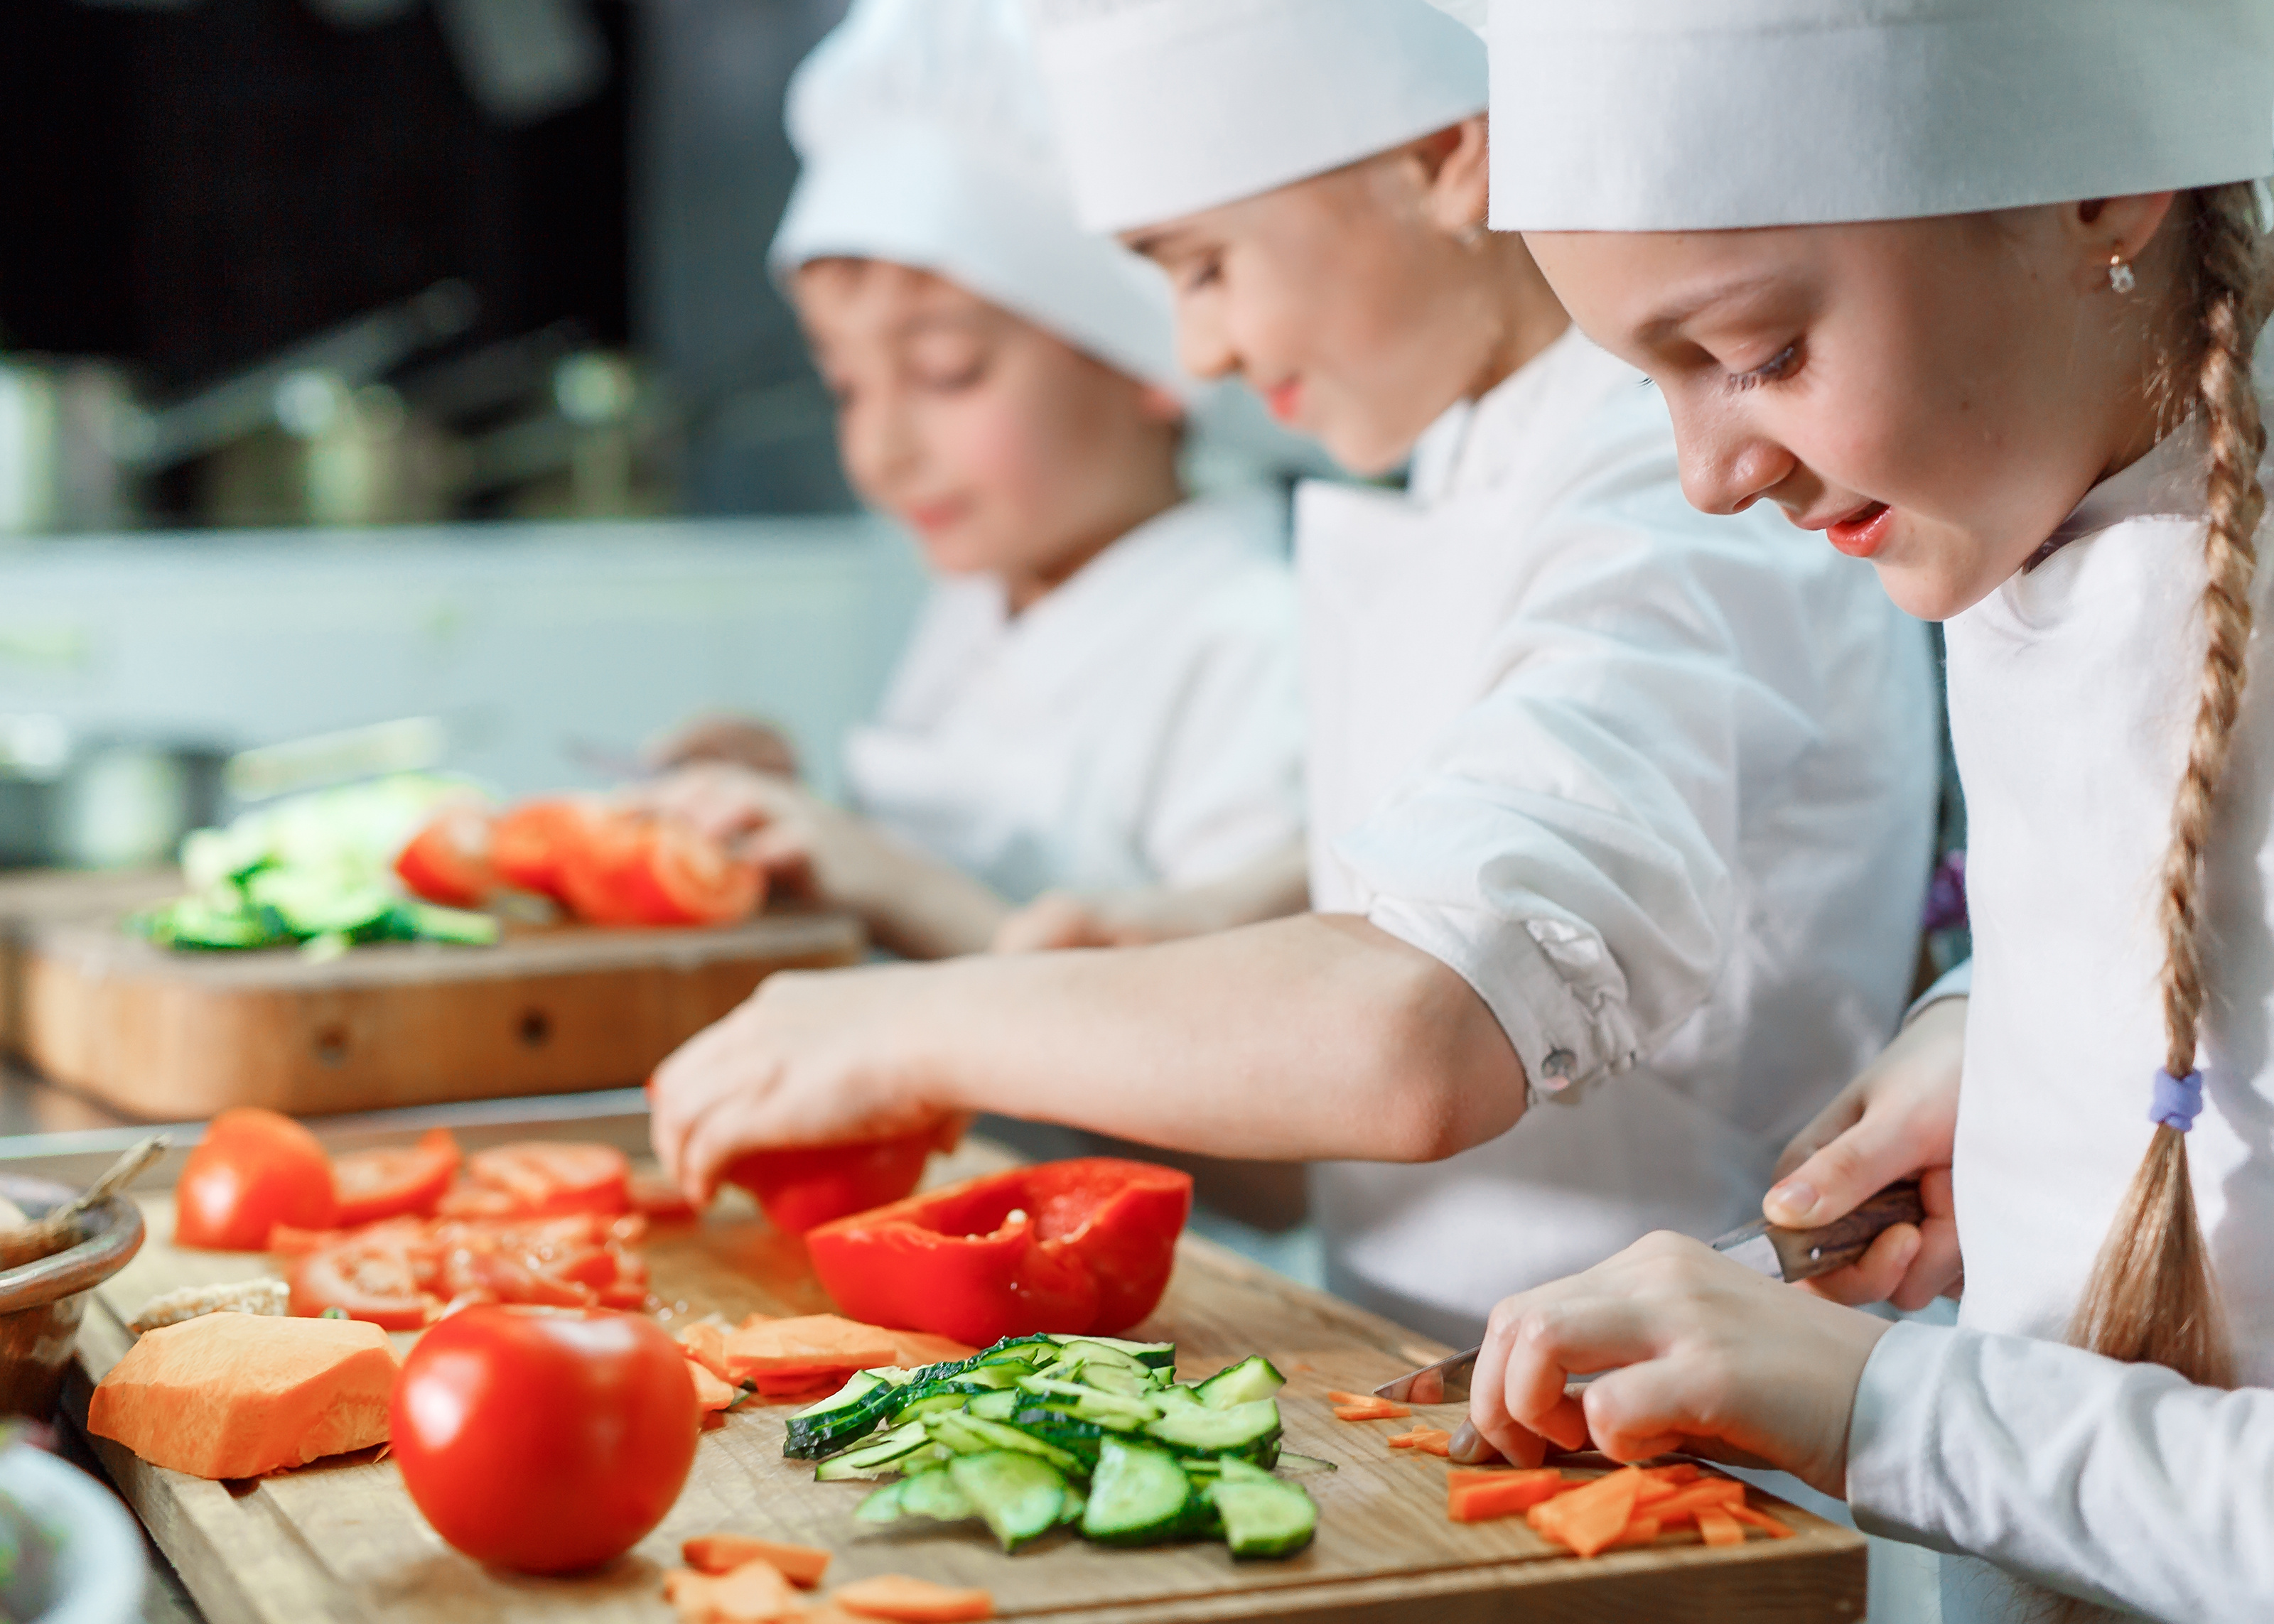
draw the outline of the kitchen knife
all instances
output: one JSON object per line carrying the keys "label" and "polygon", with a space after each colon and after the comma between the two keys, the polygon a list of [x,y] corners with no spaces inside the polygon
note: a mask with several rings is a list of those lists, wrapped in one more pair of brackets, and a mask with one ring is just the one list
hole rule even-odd
{"label": "kitchen knife", "polygon": [[[1767,1277],[1795,1283],[1855,1262],[1882,1230],[1899,1223],[1922,1223],[1925,1214],[1916,1179],[1891,1184],[1834,1223],[1809,1229],[1789,1229],[1758,1219],[1712,1242],[1714,1250]],[[1480,1347],[1406,1373],[1374,1389],[1376,1395],[1394,1402],[1425,1404],[1466,1401]]]}

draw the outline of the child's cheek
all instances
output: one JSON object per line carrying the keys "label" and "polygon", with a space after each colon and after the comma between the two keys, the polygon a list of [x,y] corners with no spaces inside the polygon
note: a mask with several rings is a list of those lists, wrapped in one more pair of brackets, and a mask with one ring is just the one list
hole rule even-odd
{"label": "child's cheek", "polygon": [[986,525],[1013,532],[1031,527],[1042,505],[1050,461],[1043,440],[1041,408],[1020,400],[1010,389],[983,387],[959,399],[945,427],[945,437],[962,485],[983,508]]}

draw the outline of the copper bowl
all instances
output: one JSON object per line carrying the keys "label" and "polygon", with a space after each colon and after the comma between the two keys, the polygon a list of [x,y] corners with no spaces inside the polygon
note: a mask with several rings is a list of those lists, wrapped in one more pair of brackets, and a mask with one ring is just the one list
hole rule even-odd
{"label": "copper bowl", "polygon": [[[55,1413],[64,1375],[92,1289],[124,1267],[137,1253],[145,1236],[140,1207],[128,1196],[119,1194],[84,1215],[79,1222],[86,1239],[62,1252],[0,1273],[0,1415],[15,1414],[46,1421]],[[0,1192],[34,1219],[77,1198],[79,1192],[52,1182],[0,1174]]]}

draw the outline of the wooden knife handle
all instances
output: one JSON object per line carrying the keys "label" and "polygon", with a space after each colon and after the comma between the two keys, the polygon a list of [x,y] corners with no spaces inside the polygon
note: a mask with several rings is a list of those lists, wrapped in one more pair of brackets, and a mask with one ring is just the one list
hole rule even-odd
{"label": "wooden knife handle", "polygon": [[1854,1263],[1882,1231],[1898,1223],[1922,1223],[1925,1214],[1917,1179],[1894,1183],[1871,1197],[1848,1214],[1827,1225],[1808,1229],[1791,1229],[1771,1226],[1766,1230],[1783,1265],[1784,1278],[1789,1282],[1804,1280]]}

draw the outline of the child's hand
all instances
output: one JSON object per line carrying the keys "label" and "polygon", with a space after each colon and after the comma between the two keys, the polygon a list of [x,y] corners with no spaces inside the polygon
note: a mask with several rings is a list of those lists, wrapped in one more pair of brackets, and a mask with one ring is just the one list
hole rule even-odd
{"label": "child's hand", "polygon": [[944,1127],[953,1114],[927,1101],[902,1068],[890,1063],[889,1021],[918,984],[905,984],[910,966],[876,966],[833,972],[777,972],[733,1012],[684,1043],[658,1068],[649,1086],[653,1147],[665,1170],[698,1206],[708,1203],[728,1164],[748,1151],[794,1146],[852,1142]]}
{"label": "child's hand", "polygon": [[712,763],[682,769],[631,793],[636,804],[686,823],[766,869],[770,883],[779,891],[845,906],[861,906],[883,886],[872,877],[875,841],[857,819],[814,795],[790,778],[735,766]]}
{"label": "child's hand", "polygon": [[1176,933],[1158,930],[1128,907],[1117,906],[1117,899],[1086,898],[1065,891],[1049,891],[1005,919],[990,946],[998,953],[1145,945]]}
{"label": "child's hand", "polygon": [[779,728],[757,719],[727,715],[700,716],[644,746],[640,754],[651,768],[659,771],[706,763],[742,767],[755,771],[788,777],[797,772],[794,748]]}
{"label": "child's hand", "polygon": [[1765,1198],[1764,1213],[1773,1222],[1796,1228],[1816,1227],[1841,1217],[1891,1181],[1918,1175],[1928,1216],[1924,1226],[1898,1225],[1881,1234],[1857,1263],[1809,1282],[1806,1289],[1840,1303],[1857,1304],[1886,1300],[1909,1312],[1962,1287],[1962,1270],[1950,1180],[1967,1001],[1958,997],[1931,1004],[1788,1146],[1779,1163],[1780,1181]]}
{"label": "child's hand", "polygon": [[[1593,1447],[1619,1461],[1638,1461],[1677,1448],[1785,1470],[1826,1493],[1844,1498],[1847,1441],[1856,1387],[1886,1323],[1755,1274],[1690,1238],[1660,1232],[1645,1237],[1594,1270],[1505,1300],[1494,1310],[1474,1374],[1469,1424],[1511,1461],[1536,1462],[1541,1437],[1568,1449]],[[1601,1372],[1581,1393],[1566,1395],[1566,1380],[1583,1372]]]}

